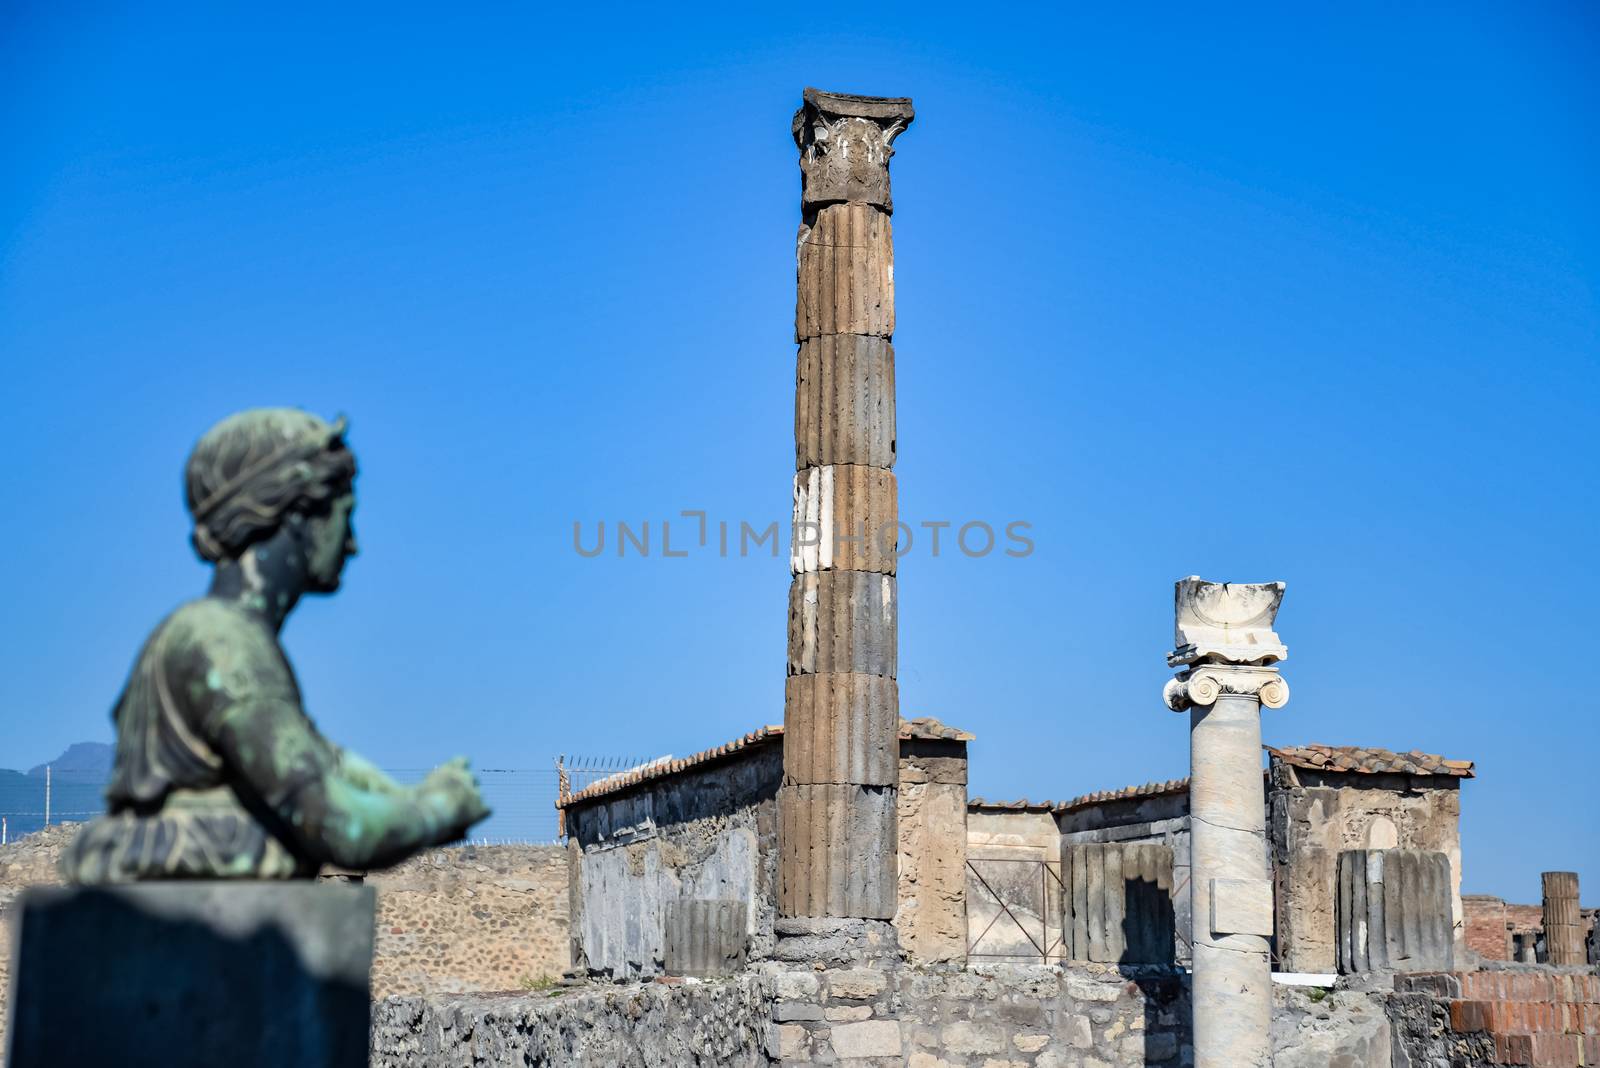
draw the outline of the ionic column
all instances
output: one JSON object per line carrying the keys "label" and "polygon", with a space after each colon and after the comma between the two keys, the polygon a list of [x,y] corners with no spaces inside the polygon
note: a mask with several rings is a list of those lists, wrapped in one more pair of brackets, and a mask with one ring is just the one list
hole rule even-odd
{"label": "ionic column", "polygon": [[894,475],[893,262],[888,165],[894,140],[914,118],[910,99],[847,96],[808,89],[792,124],[802,172],[802,218],[797,247],[796,374],[793,580],[790,593],[783,785],[779,795],[779,908],[781,917],[891,920],[896,910],[896,809],[899,715],[896,675],[896,569],[897,493]]}
{"label": "ionic column", "polygon": [[1175,584],[1176,646],[1167,664],[1185,669],[1165,686],[1164,698],[1171,709],[1191,713],[1191,907],[1193,931],[1193,1020],[1195,1068],[1265,1068],[1271,1064],[1270,1039],[1271,995],[1268,939],[1273,931],[1273,900],[1265,830],[1265,801],[1261,754],[1260,707],[1280,708],[1288,701],[1288,687],[1273,665],[1288,655],[1272,628],[1285,587],[1282,583],[1246,585],[1207,582],[1192,576]]}
{"label": "ionic column", "polygon": [[1543,923],[1548,963],[1558,965],[1581,965],[1587,963],[1584,928],[1579,905],[1579,880],[1576,872],[1543,872],[1542,877],[1543,903]]}

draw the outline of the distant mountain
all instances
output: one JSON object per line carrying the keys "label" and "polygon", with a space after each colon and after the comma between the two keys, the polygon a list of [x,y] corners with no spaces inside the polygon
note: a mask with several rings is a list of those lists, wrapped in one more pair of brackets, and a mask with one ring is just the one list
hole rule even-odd
{"label": "distant mountain", "polygon": [[77,776],[108,775],[112,767],[115,747],[105,743],[95,742],[80,742],[70,745],[64,753],[53,761],[33,767],[27,774],[31,777],[44,778],[47,766],[52,768],[53,774],[67,773]]}

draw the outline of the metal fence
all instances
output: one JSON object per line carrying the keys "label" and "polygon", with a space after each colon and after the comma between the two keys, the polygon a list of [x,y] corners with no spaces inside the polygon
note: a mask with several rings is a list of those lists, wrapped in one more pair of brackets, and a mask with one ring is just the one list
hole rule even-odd
{"label": "metal fence", "polygon": [[[565,792],[575,792],[603,778],[646,763],[640,759],[617,757],[560,757],[544,769],[485,768],[476,770],[487,803],[493,812],[490,818],[472,829],[470,841],[481,844],[534,843],[557,841],[561,834],[555,801]],[[85,821],[105,812],[103,795],[108,779],[107,773],[49,769],[33,774],[0,771],[0,840],[19,838],[51,824]],[[383,769],[401,784],[415,784],[428,774],[428,768]]]}
{"label": "metal fence", "polygon": [[968,956],[972,960],[990,962],[1055,963],[1063,958],[1063,947],[1060,919],[1062,886],[1058,864],[1035,858],[1010,858],[976,857],[967,861],[968,931]]}

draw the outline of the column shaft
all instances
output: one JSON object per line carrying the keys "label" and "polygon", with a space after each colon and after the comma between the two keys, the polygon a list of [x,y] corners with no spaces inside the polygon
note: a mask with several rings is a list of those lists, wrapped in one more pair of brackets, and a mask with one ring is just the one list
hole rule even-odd
{"label": "column shaft", "polygon": [[1191,709],[1191,815],[1193,951],[1193,993],[1195,1068],[1265,1068],[1270,1065],[1271,986],[1268,940],[1261,934],[1214,932],[1214,881],[1263,882],[1267,879],[1264,784],[1261,769],[1260,703],[1255,696],[1223,694],[1210,706]]}
{"label": "column shaft", "polygon": [[794,531],[785,712],[785,778],[779,794],[779,910],[781,917],[889,920],[897,905],[898,690],[895,684],[897,649],[897,487],[894,476],[893,252],[888,170],[892,141],[913,118],[909,100],[847,96],[808,90],[793,127],[802,173],[802,220],[797,247]]}
{"label": "column shaft", "polygon": [[1543,921],[1548,963],[1559,965],[1580,965],[1586,963],[1583,928],[1579,904],[1579,882],[1576,872],[1544,872],[1542,876],[1543,902]]}

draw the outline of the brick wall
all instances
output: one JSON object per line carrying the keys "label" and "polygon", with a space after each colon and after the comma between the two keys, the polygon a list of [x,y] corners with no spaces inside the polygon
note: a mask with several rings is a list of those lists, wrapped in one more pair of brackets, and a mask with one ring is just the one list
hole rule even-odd
{"label": "brick wall", "polygon": [[1484,895],[1463,895],[1464,920],[1465,924],[1464,939],[1467,948],[1485,960],[1512,960],[1507,905],[1501,898]]}
{"label": "brick wall", "polygon": [[1543,1066],[1547,1068],[1572,1068],[1600,1064],[1600,976],[1589,971],[1538,969],[1437,973],[1397,977],[1396,988],[1400,994],[1425,996],[1438,1010],[1435,1018],[1446,1026],[1436,1039],[1448,1044],[1449,1063],[1473,1066],[1490,1064]]}

